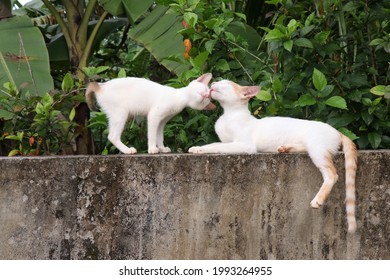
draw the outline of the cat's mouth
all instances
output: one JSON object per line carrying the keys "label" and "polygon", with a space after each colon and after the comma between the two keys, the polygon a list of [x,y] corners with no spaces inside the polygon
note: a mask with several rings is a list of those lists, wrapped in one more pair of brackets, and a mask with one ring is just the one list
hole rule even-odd
{"label": "cat's mouth", "polygon": [[207,95],[206,94],[206,98],[211,99],[212,91],[215,90],[211,88],[210,90],[209,88],[209,91]]}

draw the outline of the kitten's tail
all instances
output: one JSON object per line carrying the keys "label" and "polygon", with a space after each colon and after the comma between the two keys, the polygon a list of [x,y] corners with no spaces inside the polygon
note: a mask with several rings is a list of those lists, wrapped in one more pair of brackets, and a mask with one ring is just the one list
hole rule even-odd
{"label": "kitten's tail", "polygon": [[345,155],[345,168],[346,172],[345,176],[346,180],[346,211],[348,227],[348,232],[353,233],[355,232],[357,227],[356,223],[355,210],[356,203],[355,190],[355,182],[357,166],[357,152],[356,145],[345,135],[341,134],[341,138],[342,148]]}
{"label": "kitten's tail", "polygon": [[95,82],[90,82],[92,83],[89,83],[85,94],[86,102],[90,110],[96,111],[97,109],[95,103],[95,94],[100,88],[99,84]]}

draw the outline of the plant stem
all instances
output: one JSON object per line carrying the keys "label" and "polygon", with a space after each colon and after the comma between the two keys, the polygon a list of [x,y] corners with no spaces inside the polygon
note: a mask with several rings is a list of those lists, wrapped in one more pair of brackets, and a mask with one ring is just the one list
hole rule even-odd
{"label": "plant stem", "polygon": [[82,76],[78,77],[84,79],[84,73],[81,71],[83,67],[87,66],[87,62],[90,55],[92,51],[93,44],[97,35],[98,31],[100,28],[105,19],[109,12],[105,11],[104,12],[97,23],[89,37],[83,53],[81,57],[79,65],[79,70],[77,70],[81,73],[77,74]]}
{"label": "plant stem", "polygon": [[[8,78],[8,79],[13,85],[17,86],[16,85],[12,75],[4,58],[4,55],[3,57],[1,50],[0,52],[0,61]],[[16,88],[16,92],[18,93],[18,90],[16,86]]]}

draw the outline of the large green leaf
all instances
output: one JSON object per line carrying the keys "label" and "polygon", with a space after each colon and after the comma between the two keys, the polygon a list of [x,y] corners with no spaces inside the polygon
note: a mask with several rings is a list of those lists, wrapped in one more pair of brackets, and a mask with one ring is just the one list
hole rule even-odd
{"label": "large green leaf", "polygon": [[240,37],[245,40],[248,44],[249,51],[250,50],[257,50],[261,40],[261,38],[254,28],[242,22],[236,21],[234,21],[228,25],[226,29],[229,33],[230,32],[236,36],[234,37]]}
{"label": "large green leaf", "polygon": [[140,23],[132,29],[129,33],[130,38],[144,45],[147,50],[156,58],[158,62],[168,69],[178,74],[188,70],[188,66],[171,59],[166,59],[184,52],[183,41],[182,43],[183,37],[177,32],[182,29],[180,16],[173,12],[167,13],[169,7],[161,6],[156,6],[150,14]]}
{"label": "large green leaf", "polygon": [[117,16],[127,14],[127,15],[133,23],[144,14],[151,6],[154,2],[154,0],[141,0],[143,1],[137,0],[100,0],[99,2],[102,7],[112,15]]}
{"label": "large green leaf", "polygon": [[4,38],[0,45],[0,51],[4,59],[0,65],[0,85],[2,85],[10,80],[10,74],[18,89],[22,86],[32,94],[37,95],[42,95],[53,88],[53,81],[50,73],[49,58],[43,37],[39,29],[33,26],[31,20],[27,17],[14,17],[0,22],[0,38]]}
{"label": "large green leaf", "polygon": [[[183,44],[183,36],[178,32],[183,29],[181,21],[183,20],[183,16],[175,12],[166,6],[160,5],[156,5],[150,14],[149,14],[129,32],[129,37],[143,45],[156,59],[161,64],[169,70],[179,75],[189,69],[189,65],[182,62],[180,58],[183,58],[184,47]],[[225,29],[236,37],[240,37],[249,43],[249,50],[256,50],[260,42],[261,38],[253,28],[246,24],[239,22],[233,22]]]}

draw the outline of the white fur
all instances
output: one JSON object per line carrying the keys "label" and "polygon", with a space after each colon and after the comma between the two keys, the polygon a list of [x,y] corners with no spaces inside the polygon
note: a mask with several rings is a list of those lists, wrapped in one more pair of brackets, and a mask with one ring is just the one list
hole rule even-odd
{"label": "white fur", "polygon": [[253,94],[250,96],[239,95],[236,91],[239,86],[225,80],[213,84],[211,88],[212,91],[211,95],[213,99],[218,100],[224,109],[224,113],[217,121],[215,125],[215,130],[222,143],[216,143],[200,147],[193,147],[188,151],[191,153],[245,153],[268,152],[277,152],[279,147],[288,144],[292,144],[303,149],[300,151],[308,151],[313,160],[321,162],[322,158],[317,158],[316,155],[328,152],[332,154],[336,152],[339,148],[341,143],[341,135],[337,130],[327,124],[320,122],[283,117],[271,117],[258,119],[251,115],[247,107],[247,100],[258,92],[259,88],[253,90]]}
{"label": "white fur", "polygon": [[201,110],[210,105],[209,92],[208,84],[213,75],[205,74],[193,81],[186,87],[178,89],[163,85],[141,78],[119,78],[111,80],[105,83],[94,84],[90,84],[87,89],[86,96],[87,101],[91,106],[92,92],[96,97],[97,102],[108,117],[109,123],[109,132],[108,139],[123,153],[128,154],[132,154],[137,152],[135,148],[130,148],[123,144],[120,138],[125,125],[130,116],[146,116],[148,123],[148,153],[170,152],[169,148],[164,146],[163,139],[163,132],[165,124],[175,115],[180,112],[186,107],[190,107],[194,109]]}
{"label": "white fur", "polygon": [[259,92],[260,87],[242,87],[230,81],[225,80],[213,84],[211,88],[211,97],[219,102],[225,111],[215,124],[216,132],[221,142],[211,144],[199,147],[193,147],[189,149],[189,153],[245,153],[268,152],[307,152],[323,176],[323,183],[319,191],[310,203],[312,208],[319,208],[325,201],[338,178],[337,173],[332,161],[332,156],[342,145],[346,156],[346,185],[348,231],[352,233],[356,231],[355,208],[355,184],[356,162],[356,148],[353,142],[328,124],[320,122],[283,117],[271,117],[258,119],[251,115],[248,109],[248,100]]}

